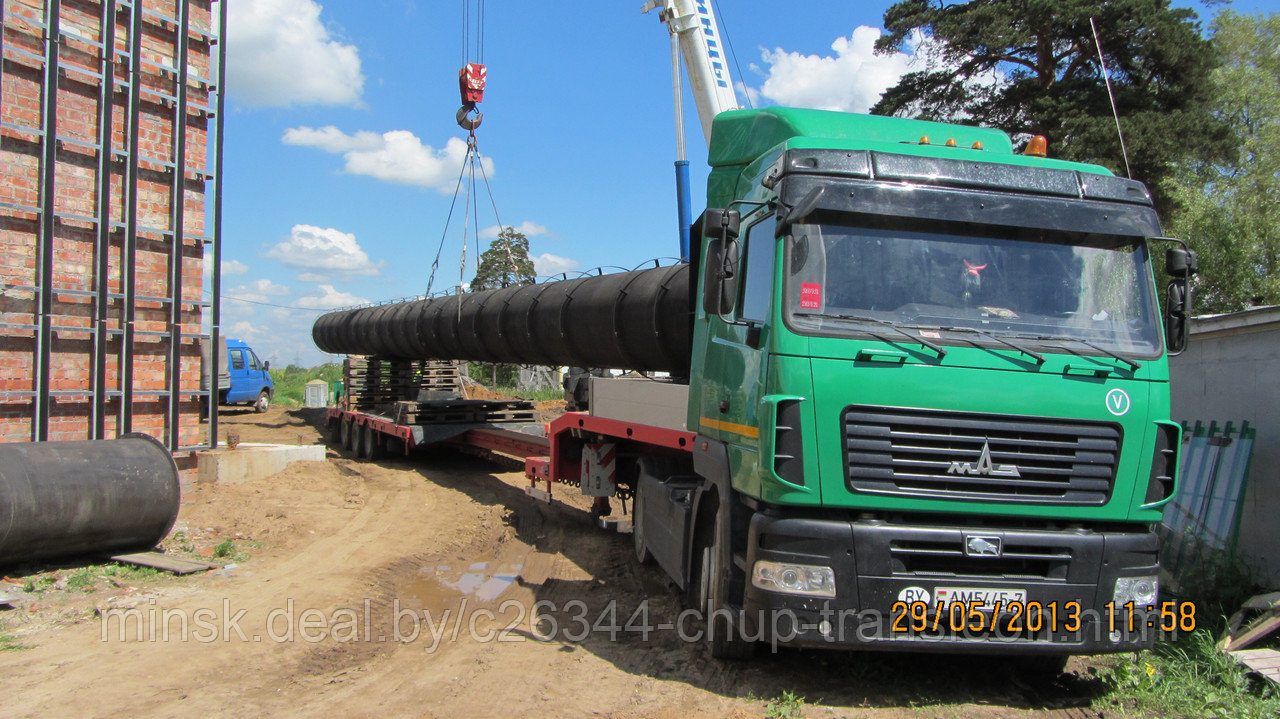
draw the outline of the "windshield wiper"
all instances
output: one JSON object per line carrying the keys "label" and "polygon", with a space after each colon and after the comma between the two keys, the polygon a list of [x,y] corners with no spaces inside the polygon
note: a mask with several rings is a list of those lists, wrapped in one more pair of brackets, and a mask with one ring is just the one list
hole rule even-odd
{"label": "windshield wiper", "polygon": [[[870,317],[857,315],[798,312],[796,316],[836,319],[855,322],[868,322],[887,327],[891,329],[914,343],[919,343],[936,353],[937,357],[941,359],[946,356],[947,350],[925,338],[915,336],[901,328],[895,323],[891,321]],[[891,342],[879,333],[868,331],[867,333],[887,342]]]}
{"label": "windshield wiper", "polygon": [[1036,360],[1037,365],[1042,365],[1047,361],[1045,356],[1013,342],[1009,341],[987,331],[975,328],[952,326],[941,326],[936,328],[942,331],[977,334],[1009,347]]}
{"label": "windshield wiper", "polygon": [[1123,356],[1115,352],[1084,339],[1073,337],[1058,337],[1048,336],[1037,338],[1047,340],[1063,340],[1077,342],[1120,361],[1129,366],[1132,371],[1135,371],[1141,367],[1141,363]]}

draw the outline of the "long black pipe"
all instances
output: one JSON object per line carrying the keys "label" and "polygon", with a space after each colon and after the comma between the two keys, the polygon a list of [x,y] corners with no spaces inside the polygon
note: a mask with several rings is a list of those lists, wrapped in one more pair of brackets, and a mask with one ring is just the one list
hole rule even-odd
{"label": "long black pipe", "polygon": [[389,359],[452,359],[485,362],[659,371],[687,375],[692,342],[692,297],[689,264],[573,279],[328,313],[317,319],[312,332],[316,345],[327,353],[377,356]]}

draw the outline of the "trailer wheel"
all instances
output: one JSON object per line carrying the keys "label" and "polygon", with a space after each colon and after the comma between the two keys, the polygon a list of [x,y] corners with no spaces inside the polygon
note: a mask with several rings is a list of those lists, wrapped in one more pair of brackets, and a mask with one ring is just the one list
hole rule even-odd
{"label": "trailer wheel", "polygon": [[693,596],[705,620],[704,625],[705,637],[712,657],[717,659],[740,660],[752,658],[755,652],[755,643],[743,636],[742,618],[727,604],[726,597],[727,589],[723,574],[720,570],[721,556],[726,553],[719,543],[723,520],[721,512],[717,511],[715,520],[711,527],[698,531],[699,538],[694,548],[694,565],[692,576],[696,581],[696,592]]}
{"label": "trailer wheel", "polygon": [[348,419],[339,419],[335,429],[337,442],[340,449],[346,449],[350,447],[350,437],[352,430],[352,422]]}
{"label": "trailer wheel", "polygon": [[340,418],[329,422],[328,429],[330,442],[338,447],[342,447],[342,430],[344,423]]}
{"label": "trailer wheel", "polygon": [[383,453],[382,451],[381,434],[371,426],[366,425],[363,430],[362,437],[362,446],[360,454],[364,458],[370,460],[377,460],[381,458]]}
{"label": "trailer wheel", "polygon": [[642,485],[638,477],[636,481],[632,507],[632,532],[633,544],[637,561],[643,565],[651,565],[655,562],[647,544],[643,527],[643,509],[644,505],[643,494],[641,490]]}
{"label": "trailer wheel", "polygon": [[344,447],[351,453],[353,457],[358,457],[359,451],[361,427],[352,420],[348,421],[347,437],[344,442]]}

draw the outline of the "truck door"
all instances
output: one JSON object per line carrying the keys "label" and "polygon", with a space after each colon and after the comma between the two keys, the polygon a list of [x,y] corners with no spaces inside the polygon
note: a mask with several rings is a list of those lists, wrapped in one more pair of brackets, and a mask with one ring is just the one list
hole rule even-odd
{"label": "truck door", "polygon": [[230,388],[228,389],[226,401],[232,403],[247,401],[257,396],[258,391],[249,375],[248,363],[245,354],[245,350],[241,348],[231,348],[228,355],[231,380]]}
{"label": "truck door", "polygon": [[266,364],[260,361],[252,349],[246,349],[249,368],[249,377],[253,385],[251,393],[253,397],[257,396],[261,390],[271,385]]}
{"label": "truck door", "polygon": [[760,430],[762,426],[761,405],[768,369],[767,344],[772,303],[777,245],[774,215],[758,216],[743,221],[746,230],[741,234],[738,267],[739,284],[735,306],[728,315],[708,317],[708,341],[702,346],[705,364],[701,379],[700,404],[700,431],[729,444],[731,469],[736,485],[739,479],[747,483],[736,488],[757,495],[759,475]]}

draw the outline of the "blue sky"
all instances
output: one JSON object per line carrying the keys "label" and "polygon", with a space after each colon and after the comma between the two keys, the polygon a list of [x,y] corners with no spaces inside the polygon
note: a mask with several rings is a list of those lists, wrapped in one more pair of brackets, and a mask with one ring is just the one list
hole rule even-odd
{"label": "blue sky", "polygon": [[[446,236],[444,230],[466,136],[453,117],[459,105],[457,72],[464,60],[463,19],[465,0],[230,0],[228,111],[224,148],[223,333],[250,341],[264,358],[312,365],[328,359],[310,341],[310,324],[324,309],[422,294],[443,236],[444,244],[432,291],[458,284],[463,237],[462,198]],[[526,229],[538,268],[547,273],[607,266],[634,267],[649,259],[677,255],[673,170],[674,134],[667,34],[655,15],[640,14],[641,0],[600,0],[572,3],[485,0],[484,59],[490,73],[477,136],[502,224]],[[734,75],[760,104],[782,104],[862,111],[905,70],[910,57],[870,55],[888,1],[722,0],[719,8],[743,73]],[[687,134],[694,181],[695,216],[704,204],[706,146],[690,101]],[[1230,6],[1241,12],[1277,12],[1280,0],[1238,0]],[[477,213],[481,230],[499,225],[486,195]],[[475,272],[475,219],[469,229],[466,280]],[[478,60],[473,18],[471,61]],[[1207,14],[1198,1],[1180,4]]]}

